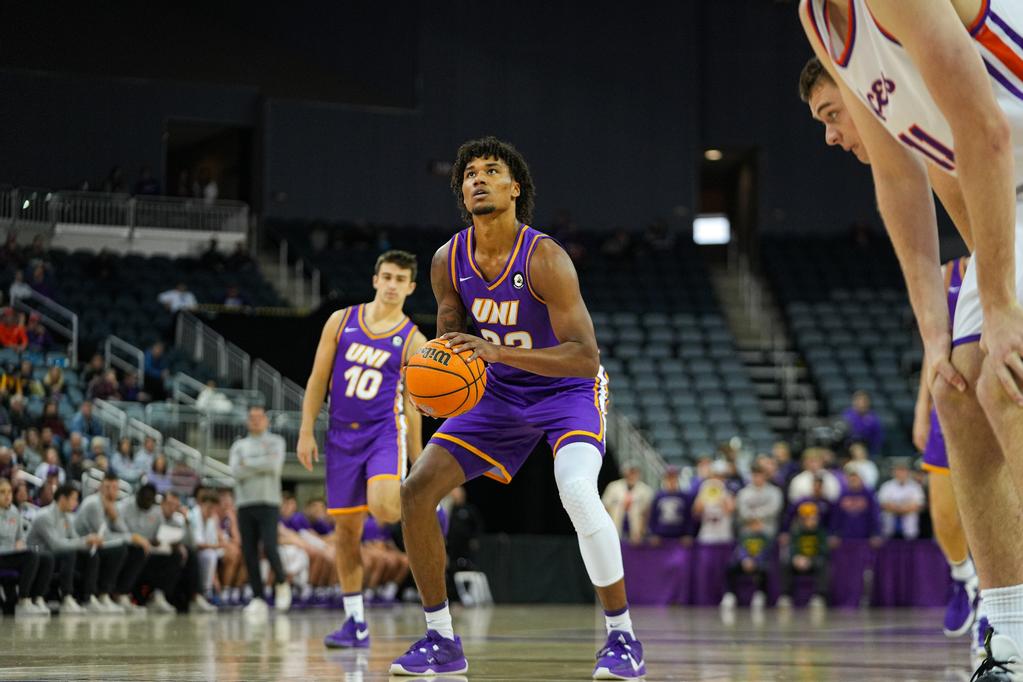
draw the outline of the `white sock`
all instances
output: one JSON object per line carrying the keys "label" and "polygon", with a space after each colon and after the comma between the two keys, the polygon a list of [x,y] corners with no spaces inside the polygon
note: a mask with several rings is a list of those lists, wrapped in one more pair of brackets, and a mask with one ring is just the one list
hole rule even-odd
{"label": "white sock", "polygon": [[624,632],[635,638],[630,614],[628,606],[622,609],[614,611],[605,611],[605,622],[608,634],[614,631]]}
{"label": "white sock", "polygon": [[441,606],[429,608],[424,607],[424,611],[428,630],[433,630],[439,633],[443,637],[449,639],[453,639],[454,635],[452,622],[447,600],[445,600]]}
{"label": "white sock", "polygon": [[967,582],[975,577],[976,574],[974,565],[971,558],[968,555],[962,562],[958,563],[949,562],[952,578],[959,582]]}
{"label": "white sock", "polygon": [[1007,587],[986,589],[981,591],[984,607],[984,611],[992,628],[994,628],[997,634],[1008,636],[1019,647],[1023,646],[1023,584]]}
{"label": "white sock", "polygon": [[364,610],[363,595],[358,592],[350,594],[343,595],[343,602],[346,618],[351,618],[360,623],[365,621]]}
{"label": "white sock", "polygon": [[397,594],[399,587],[396,583],[392,581],[380,587],[378,591],[379,596],[383,599],[389,601],[393,600]]}

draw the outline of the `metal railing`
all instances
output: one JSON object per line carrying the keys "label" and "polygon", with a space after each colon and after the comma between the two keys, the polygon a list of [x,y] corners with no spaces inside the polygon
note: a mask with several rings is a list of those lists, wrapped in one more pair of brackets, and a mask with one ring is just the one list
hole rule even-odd
{"label": "metal railing", "polygon": [[321,300],[321,271],[316,267],[306,264],[302,258],[297,258],[293,265],[289,263],[289,245],[286,239],[281,239],[278,248],[278,285],[281,291],[285,293],[292,292],[295,304],[300,307],[318,308]]}
{"label": "metal railing", "polygon": [[[79,319],[76,313],[45,296],[34,291],[27,296],[16,298],[12,305],[15,309],[28,313],[38,313],[43,326],[52,333],[66,339],[69,359],[72,366],[77,367],[78,361]],[[2,198],[0,198],[0,205],[2,205]]]}
{"label": "metal railing", "polygon": [[618,465],[635,464],[640,467],[643,480],[656,490],[660,488],[662,476],[667,465],[663,459],[625,415],[612,408],[608,413],[606,421],[608,432],[607,442],[618,458]]}
{"label": "metal railing", "polygon": [[93,416],[97,418],[101,424],[103,436],[107,438],[111,445],[111,451],[121,436],[128,422],[129,417],[123,410],[102,399],[95,399],[93,402]]}
{"label": "metal railing", "polygon": [[12,228],[19,223],[49,224],[66,223],[90,225],[158,228],[228,232],[247,232],[249,224],[249,206],[243,202],[226,200],[208,201],[202,199],[156,196],[132,196],[122,193],[56,191],[47,188],[9,187],[0,190],[0,219],[10,221]]}
{"label": "metal railing", "polygon": [[104,344],[104,358],[106,367],[113,367],[124,372],[135,372],[141,384],[144,378],[145,358],[143,351],[132,344],[112,334],[106,340]]}
{"label": "metal railing", "polygon": [[209,458],[196,449],[174,438],[169,438],[165,444],[163,450],[169,461],[182,462],[196,471],[204,485],[223,488],[233,488],[235,483],[229,467],[223,463]]}
{"label": "metal railing", "polygon": [[[293,410],[268,411],[269,425],[270,431],[283,437],[290,454],[297,445],[302,420],[302,412]],[[325,410],[318,417],[314,425],[314,435],[316,442],[321,444],[325,442],[326,432],[329,425],[329,418]]]}
{"label": "metal railing", "polygon": [[221,395],[227,401],[227,405],[222,401],[209,407],[202,405],[204,401],[201,397],[208,388],[204,383],[186,374],[178,372],[174,377],[172,397],[174,401],[182,404],[194,406],[205,411],[221,411],[225,408],[230,409],[234,407],[247,408],[253,405],[265,405],[267,401],[264,395],[260,391],[253,389],[234,389],[217,387],[212,390]]}
{"label": "metal railing", "polygon": [[122,431],[122,437],[132,438],[136,442],[142,442],[148,437],[153,438],[156,442],[158,447],[162,446],[164,437],[160,431],[140,420],[129,416]]}
{"label": "metal railing", "polygon": [[305,389],[290,379],[284,378],[282,384],[282,402],[279,409],[287,411],[296,411],[301,412],[303,404]]}
{"label": "metal railing", "polygon": [[240,385],[244,388],[249,388],[252,376],[252,363],[250,355],[234,344],[229,342],[220,334],[206,325],[191,313],[180,313],[176,323],[175,344],[183,350],[194,360],[204,364],[214,370],[219,381],[227,385]]}
{"label": "metal railing", "polygon": [[240,385],[246,388],[250,385],[251,359],[248,353],[229,341],[225,341],[223,357],[225,363],[221,373],[229,385]]}
{"label": "metal railing", "polygon": [[267,406],[272,409],[278,410],[282,408],[283,400],[283,378],[281,373],[264,361],[257,359],[252,364],[251,387],[260,392],[268,398]]}

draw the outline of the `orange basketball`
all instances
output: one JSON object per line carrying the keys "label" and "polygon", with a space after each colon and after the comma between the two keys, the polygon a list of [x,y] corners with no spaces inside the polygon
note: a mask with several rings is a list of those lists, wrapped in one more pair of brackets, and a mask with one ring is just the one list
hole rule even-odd
{"label": "orange basketball", "polygon": [[422,412],[433,417],[444,418],[459,415],[475,407],[483,395],[486,384],[485,363],[478,358],[471,362],[467,359],[473,354],[468,349],[457,355],[447,348],[443,340],[435,339],[426,343],[409,361],[405,369],[405,385],[411,402]]}

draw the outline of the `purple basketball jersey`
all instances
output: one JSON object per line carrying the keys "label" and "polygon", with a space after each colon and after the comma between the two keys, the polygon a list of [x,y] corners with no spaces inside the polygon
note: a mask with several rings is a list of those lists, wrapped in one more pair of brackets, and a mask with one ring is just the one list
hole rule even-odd
{"label": "purple basketball jersey", "polygon": [[[528,349],[553,347],[560,343],[553,330],[545,301],[536,293],[530,281],[529,272],[531,258],[539,242],[551,237],[524,224],[520,229],[514,247],[503,270],[495,279],[488,281],[474,260],[475,239],[473,226],[456,234],[449,244],[449,260],[452,285],[459,294],[469,316],[483,338],[495,344],[520,347]],[[546,377],[502,364],[492,364],[487,369],[490,376],[511,387],[592,387],[594,379]]]}
{"label": "purple basketball jersey", "polygon": [[401,368],[408,345],[417,328],[406,316],[394,328],[378,333],[372,333],[364,321],[364,303],[346,310],[337,332],[337,346],[330,388],[330,419],[332,424],[360,424],[394,419],[403,413],[404,404],[401,392]]}
{"label": "purple basketball jersey", "polygon": [[[925,469],[932,471],[947,472],[949,468],[948,456],[943,435],[936,410],[932,408],[930,416],[930,432],[923,456],[923,465]],[[967,258],[958,258],[946,263],[946,277],[947,299],[949,309],[950,331],[956,308],[960,290],[967,265]]]}

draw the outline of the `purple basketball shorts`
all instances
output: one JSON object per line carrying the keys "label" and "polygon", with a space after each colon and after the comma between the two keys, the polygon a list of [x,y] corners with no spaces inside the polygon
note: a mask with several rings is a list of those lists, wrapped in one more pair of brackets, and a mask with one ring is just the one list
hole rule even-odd
{"label": "purple basketball shorts", "polygon": [[948,456],[943,435],[936,411],[932,409],[930,419],[930,432],[923,456],[923,468],[931,472],[949,474]]}
{"label": "purple basketball shorts", "polygon": [[405,417],[395,414],[392,418],[373,422],[351,423],[332,422],[327,432],[325,445],[327,506],[330,514],[335,515],[367,511],[367,484],[373,480],[402,480],[405,476],[407,455]]}

